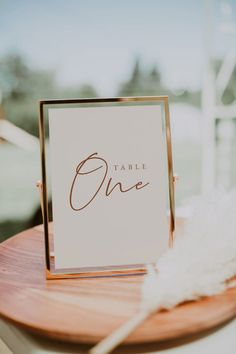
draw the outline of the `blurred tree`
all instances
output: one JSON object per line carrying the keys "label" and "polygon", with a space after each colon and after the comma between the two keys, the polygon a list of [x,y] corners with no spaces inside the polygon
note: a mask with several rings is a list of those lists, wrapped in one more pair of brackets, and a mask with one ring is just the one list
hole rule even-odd
{"label": "blurred tree", "polygon": [[161,75],[155,65],[148,73],[141,70],[139,57],[137,58],[134,64],[134,66],[129,80],[123,83],[118,91],[118,95],[123,96],[146,95],[161,95],[165,94],[167,90],[164,86],[161,81]]}
{"label": "blurred tree", "polygon": [[18,54],[11,54],[0,59],[0,85],[3,95],[3,106],[4,104],[6,118],[13,123],[32,134],[38,135],[38,119],[37,121],[38,112],[37,101],[41,98],[50,98],[57,92],[54,73],[47,71],[33,70],[28,66],[23,58]]}
{"label": "blurred tree", "polygon": [[[223,104],[228,105],[229,105],[235,101],[236,99],[236,65],[235,65],[227,86],[224,91],[221,99]],[[213,65],[216,74],[217,76],[219,72],[223,61],[222,59],[215,59]]]}
{"label": "blurred tree", "polygon": [[84,86],[83,84],[79,90],[78,95],[78,97],[84,98],[88,98],[97,97],[98,95],[96,91],[93,87],[94,86],[92,86],[88,84],[84,84]]}
{"label": "blurred tree", "polygon": [[194,92],[189,91],[184,89],[177,92],[172,91],[165,86],[162,81],[161,74],[156,65],[155,65],[150,69],[146,71],[141,69],[140,62],[139,58],[135,60],[132,72],[130,78],[126,82],[122,83],[118,91],[118,96],[158,95],[168,95],[171,102],[182,102],[189,103],[195,105],[200,106],[200,91]]}
{"label": "blurred tree", "polygon": [[235,66],[232,74],[227,87],[224,92],[222,98],[222,103],[226,105],[228,105],[232,103],[236,100],[236,66]]}
{"label": "blurred tree", "polygon": [[17,55],[12,54],[3,58],[0,62],[0,85],[2,88],[4,97],[17,99],[19,97],[24,96],[25,93],[27,80],[29,76],[29,71],[27,67],[23,62],[22,58]]}
{"label": "blurred tree", "polygon": [[59,87],[56,81],[56,77],[54,72],[49,70],[36,70],[29,67],[24,59],[18,54],[11,54],[0,59],[0,89],[3,94],[3,103],[5,110],[7,119],[21,128],[34,135],[38,136],[38,100],[41,99],[66,98],[95,97],[97,94],[94,88],[90,85],[82,85],[81,87],[71,88],[63,88]]}

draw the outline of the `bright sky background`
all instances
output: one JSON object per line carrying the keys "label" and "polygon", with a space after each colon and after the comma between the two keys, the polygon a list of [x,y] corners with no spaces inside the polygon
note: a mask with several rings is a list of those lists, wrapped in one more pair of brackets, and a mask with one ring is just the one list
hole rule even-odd
{"label": "bright sky background", "polygon": [[[56,71],[59,82],[64,85],[79,84],[87,82],[93,84],[101,95],[112,95],[120,83],[129,77],[135,57],[140,56],[144,67],[150,65],[157,64],[162,73],[163,81],[172,88],[186,87],[192,89],[200,88],[202,80],[204,59],[204,1],[200,0],[85,0],[42,0],[38,1],[22,0],[0,0],[0,57],[10,51],[22,53],[31,65],[36,68],[51,68]],[[226,48],[232,41],[232,37],[226,40],[216,30],[215,37],[215,51],[218,55],[224,53]],[[214,15],[215,23],[219,23],[219,7],[220,1],[216,0]],[[236,0],[232,0],[234,11],[236,7]]]}

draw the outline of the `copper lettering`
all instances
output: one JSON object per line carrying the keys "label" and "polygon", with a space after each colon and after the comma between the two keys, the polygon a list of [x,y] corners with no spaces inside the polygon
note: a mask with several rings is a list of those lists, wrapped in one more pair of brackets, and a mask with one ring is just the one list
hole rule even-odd
{"label": "copper lettering", "polygon": [[[149,185],[149,182],[144,184],[141,180],[127,188],[124,187],[121,182],[117,182],[112,187],[112,178],[109,178],[107,184],[106,182],[106,178],[109,170],[107,161],[103,158],[99,157],[97,153],[93,153],[79,163],[76,168],[75,175],[73,179],[72,184],[70,189],[69,198],[70,207],[75,211],[80,211],[85,208],[90,204],[91,204],[101,190],[106,183],[105,189],[105,196],[109,197],[114,190],[117,189],[122,193],[126,193],[132,190],[140,190]],[[88,200],[84,204],[80,205],[78,199],[77,202],[76,206],[73,198],[76,189],[78,191],[79,185],[80,176],[85,176],[92,173],[95,175],[97,171],[101,169],[105,172],[99,177],[97,184],[97,189],[91,194],[88,193]],[[92,169],[86,169],[88,162],[93,160],[98,163],[98,166]],[[128,169],[132,171],[132,165],[128,165]],[[123,164],[119,170],[126,169]],[[114,164],[115,170],[120,166]],[[144,163],[143,166],[144,169]],[[136,167],[137,170],[137,164]]]}

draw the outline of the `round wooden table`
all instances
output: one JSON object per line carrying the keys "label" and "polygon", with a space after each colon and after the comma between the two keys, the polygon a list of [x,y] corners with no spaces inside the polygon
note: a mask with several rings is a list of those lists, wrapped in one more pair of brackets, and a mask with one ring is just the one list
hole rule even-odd
{"label": "round wooden table", "polygon": [[[21,233],[0,244],[0,316],[4,319],[9,321],[15,325],[46,337],[54,338],[68,342],[85,343],[95,343],[106,336],[132,316],[138,309],[140,298],[140,291],[143,275],[102,278],[73,279],[53,280],[46,280],[45,273],[43,232],[42,225]],[[166,341],[193,336],[213,328],[234,317],[236,313],[236,288],[232,288],[223,294],[196,302],[186,303],[170,311],[161,311],[150,317],[125,340],[125,344],[133,344]]]}

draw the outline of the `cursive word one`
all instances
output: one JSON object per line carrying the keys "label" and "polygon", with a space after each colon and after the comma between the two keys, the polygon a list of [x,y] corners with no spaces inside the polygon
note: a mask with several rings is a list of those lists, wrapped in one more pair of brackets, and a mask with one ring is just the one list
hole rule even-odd
{"label": "cursive word one", "polygon": [[[109,197],[114,190],[117,189],[122,193],[126,193],[132,190],[140,190],[149,185],[149,182],[145,183],[139,181],[133,185],[125,188],[124,187],[121,182],[116,182],[118,183],[113,184],[112,178],[107,178],[108,173],[109,169],[107,161],[103,158],[98,156],[98,153],[93,153],[83,160],[77,165],[74,177],[71,186],[69,195],[69,199],[70,207],[75,211],[79,211],[85,208],[90,204],[91,204],[98,194],[103,186],[105,186],[105,196]],[[96,174],[96,171],[100,170],[101,168],[105,169],[103,175],[99,178],[95,192],[92,193],[92,195],[89,195],[87,201],[80,205],[78,199],[75,206],[74,199],[75,187],[79,188],[79,184],[80,176],[85,176],[91,174]],[[85,170],[87,163],[94,160],[100,163],[99,164],[98,167],[90,169]]]}

